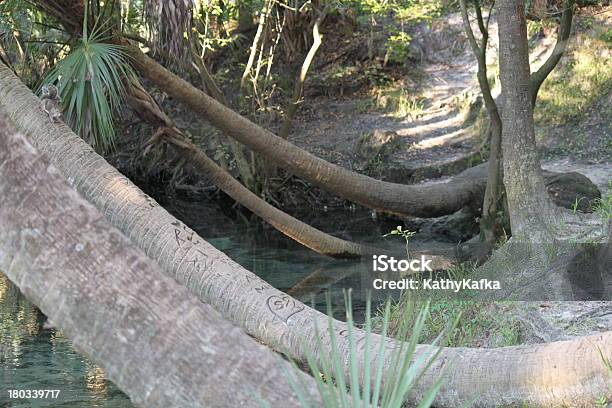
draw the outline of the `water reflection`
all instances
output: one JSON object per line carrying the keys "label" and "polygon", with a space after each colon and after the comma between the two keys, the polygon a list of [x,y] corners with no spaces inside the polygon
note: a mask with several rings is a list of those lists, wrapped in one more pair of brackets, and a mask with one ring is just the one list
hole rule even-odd
{"label": "water reflection", "polygon": [[[371,259],[355,260],[336,260],[317,254],[286,237],[254,216],[248,220],[244,220],[229,209],[222,210],[210,203],[200,203],[152,193],[165,208],[217,248],[246,268],[261,277],[273,286],[290,294],[322,311],[326,311],[326,294],[329,290],[337,319],[344,319],[344,289],[351,288],[353,292],[353,311],[357,321],[363,320],[366,293],[371,290],[372,266]],[[403,251],[403,241],[392,238],[386,239],[381,238],[398,224],[395,220],[373,220],[369,211],[323,213],[315,209],[295,216],[313,226],[340,238],[372,245],[392,252]],[[417,235],[411,244],[413,249],[435,249],[446,250],[449,245],[442,246]],[[390,293],[375,291],[373,303],[382,303]]]}

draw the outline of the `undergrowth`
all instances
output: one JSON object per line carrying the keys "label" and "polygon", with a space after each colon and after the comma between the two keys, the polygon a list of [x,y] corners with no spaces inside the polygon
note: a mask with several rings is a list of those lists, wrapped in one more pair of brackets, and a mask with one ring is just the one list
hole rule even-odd
{"label": "undergrowth", "polygon": [[[538,94],[538,100],[534,115],[536,122],[541,125],[561,125],[571,122],[577,122],[584,118],[585,113],[598,99],[612,91],[612,54],[611,50],[612,40],[611,30],[605,26],[590,23],[592,34],[581,34],[573,37],[569,48],[559,65],[544,83]],[[584,20],[576,24],[585,24]]]}

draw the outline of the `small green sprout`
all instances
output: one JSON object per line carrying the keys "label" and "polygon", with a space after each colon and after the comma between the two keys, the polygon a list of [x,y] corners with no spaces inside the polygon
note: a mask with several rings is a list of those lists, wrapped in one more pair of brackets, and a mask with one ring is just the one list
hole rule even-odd
{"label": "small green sprout", "polygon": [[416,234],[416,231],[411,231],[407,229],[403,229],[402,225],[398,225],[397,227],[386,234],[382,236],[385,237],[392,235],[398,235],[404,238],[406,247],[406,253],[408,258],[410,258],[409,251],[409,242],[412,237]]}

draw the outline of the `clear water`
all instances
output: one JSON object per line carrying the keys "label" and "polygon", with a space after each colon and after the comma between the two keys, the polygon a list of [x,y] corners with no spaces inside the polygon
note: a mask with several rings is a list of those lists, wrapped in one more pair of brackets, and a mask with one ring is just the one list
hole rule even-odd
{"label": "clear water", "polygon": [[[365,277],[372,278],[371,260],[339,260],[319,255],[288,238],[276,230],[252,216],[248,219],[238,215],[232,210],[221,211],[217,208],[196,203],[157,196],[161,204],[170,212],[183,221],[213,245],[233,259],[280,290],[287,292],[322,311],[326,310],[326,293],[330,292],[336,316],[342,319],[344,299],[344,289],[352,288],[353,294],[353,311],[358,320],[365,308],[366,283],[371,284]],[[306,214],[300,214],[298,218],[332,235],[356,242],[368,243],[378,246],[402,248],[401,240],[393,239],[384,240],[380,238],[395,227],[395,221],[387,221],[373,220],[368,211],[349,211],[329,213],[314,209]]]}
{"label": "clear water", "polygon": [[[103,370],[76,352],[68,341],[60,332],[43,328],[44,316],[19,293],[18,289],[0,273],[0,407],[105,407],[120,408],[132,406],[127,396],[105,378]],[[257,221],[244,219],[231,210],[223,210],[213,203],[194,203],[156,196],[161,204],[223,252],[279,289],[289,291],[293,288],[294,295],[322,310],[326,304],[323,289],[331,287],[333,305],[343,304],[342,288],[353,287],[355,312],[358,316],[363,308],[362,274],[368,272],[369,262],[333,260],[316,254],[289,240],[273,229]],[[374,222],[368,212],[335,214],[329,214],[314,209],[309,213],[318,215],[304,220],[337,236],[358,241],[381,241],[381,236],[395,226],[393,222]],[[59,400],[8,400],[7,389],[61,389]],[[303,279],[314,274],[313,284],[303,284]],[[342,318],[340,309],[337,316]]]}
{"label": "clear water", "polygon": [[[46,319],[39,310],[24,298],[19,291],[4,275],[0,273],[0,407],[17,407],[21,408],[40,407],[127,408],[132,406],[127,396],[120,391],[115,385],[105,379],[104,371],[75,351],[68,340],[59,331],[43,329],[43,323]],[[13,389],[24,390],[61,389],[58,399],[9,399],[8,390]]]}

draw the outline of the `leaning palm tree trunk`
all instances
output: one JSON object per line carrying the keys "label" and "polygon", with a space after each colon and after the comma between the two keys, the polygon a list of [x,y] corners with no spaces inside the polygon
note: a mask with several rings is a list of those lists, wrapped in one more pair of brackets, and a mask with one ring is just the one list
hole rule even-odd
{"label": "leaning palm tree trunk", "polygon": [[[218,165],[196,146],[177,128],[173,125],[172,121],[159,107],[155,101],[140,84],[132,82],[129,86],[128,102],[137,114],[157,129],[150,143],[159,142],[163,140],[173,145],[180,155],[200,172],[210,178],[213,183],[236,201],[250,210],[283,234],[310,249],[323,255],[339,258],[354,258],[369,254],[380,252],[373,248],[341,239],[325,233],[295,218],[271,205],[244,186],[225,170]],[[441,269],[450,265],[447,259],[440,257],[434,257],[434,265]]]}
{"label": "leaning palm tree trunk", "polygon": [[480,207],[487,182],[487,173],[482,171],[486,165],[480,165],[462,172],[445,183],[433,183],[418,185],[408,185],[385,182],[351,171],[330,163],[309,153],[278,136],[264,129],[220,103],[169,71],[134,47],[127,47],[128,51],[140,72],[147,77],[159,88],[178,100],[184,103],[192,110],[199,113],[224,133],[240,142],[251,149],[267,157],[272,163],[289,171],[337,195],[367,207],[401,215],[425,217],[433,217],[453,213],[466,206],[475,204]]}
{"label": "leaning palm tree trunk", "polygon": [[135,47],[127,48],[139,71],[170,96],[184,103],[193,111],[199,113],[224,133],[266,157],[274,164],[342,197],[371,208],[404,215],[430,217],[452,213],[475,201],[474,197],[483,190],[486,182],[476,181],[465,175],[459,176],[447,183],[419,186],[411,186],[380,181],[332,164],[307,152],[278,136],[264,129],[220,103],[167,70]]}
{"label": "leaning palm tree trunk", "polygon": [[[381,252],[374,248],[341,239],[325,233],[297,219],[273,206],[249,190],[218,165],[181,133],[174,129],[167,128],[160,130],[157,134],[174,147],[179,153],[183,157],[199,171],[210,179],[213,183],[237,202],[244,206],[285,235],[308,248],[320,254],[337,258],[354,258]],[[450,262],[441,257],[435,257],[437,267],[441,268],[450,266]]]}
{"label": "leaning palm tree trunk", "polygon": [[158,265],[130,243],[128,239],[106,221],[95,207],[79,196],[49,164],[48,159],[36,151],[23,136],[10,129],[6,116],[0,113],[0,246],[0,268],[71,340],[76,349],[90,357],[104,368],[107,374],[138,406],[167,408],[173,406],[234,406],[259,407],[259,397],[275,406],[299,406],[297,397],[292,390],[291,381],[304,383],[311,399],[318,404],[316,385],[312,379],[232,325],[210,306],[201,302],[183,287],[162,273]]}
{"label": "leaning palm tree trunk", "polygon": [[[327,327],[328,317],[276,289],[220,252],[160,206],[98,155],[66,126],[51,124],[39,108],[39,101],[8,68],[0,66],[0,108],[9,114],[21,131],[41,150],[45,152],[64,177],[114,225],[122,231],[143,251],[158,262],[164,272],[186,286],[202,300],[210,304],[229,320],[246,330],[250,335],[297,360],[306,361],[309,350],[317,350],[319,340],[325,349],[330,350],[331,338],[319,329]],[[418,385],[412,398],[416,400],[439,378],[443,368],[447,368],[448,380],[437,396],[435,405],[441,407],[458,407],[477,396],[481,407],[491,407],[506,404],[542,406],[589,406],[593,400],[609,392],[611,380],[600,356],[599,349],[606,356],[612,355],[612,331],[598,335],[571,341],[538,345],[492,349],[445,348],[436,362]],[[340,352],[349,361],[349,342],[346,336],[346,324],[335,320],[332,324]],[[363,357],[364,332],[355,329],[355,342]],[[369,344],[373,351],[378,350],[381,339],[375,336]],[[392,350],[400,346],[396,341],[388,340],[384,343]],[[424,345],[417,348],[417,357],[429,348]],[[362,370],[366,363],[362,361],[358,364]]]}

